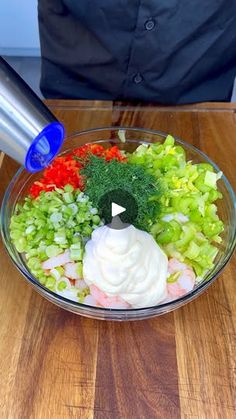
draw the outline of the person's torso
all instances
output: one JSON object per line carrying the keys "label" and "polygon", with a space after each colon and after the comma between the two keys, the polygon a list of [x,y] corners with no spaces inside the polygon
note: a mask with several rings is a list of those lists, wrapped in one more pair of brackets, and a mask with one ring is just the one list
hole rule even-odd
{"label": "person's torso", "polygon": [[68,97],[91,97],[105,99],[135,99],[165,103],[179,103],[208,100],[226,100],[230,93],[236,69],[236,0],[207,0],[203,2],[196,0],[104,0],[97,1],[91,0],[39,0],[39,11],[42,53],[44,64],[44,73],[42,79],[42,85],[45,77],[45,85],[50,82],[50,72],[54,73],[55,92],[64,90],[64,97],[68,93]]}

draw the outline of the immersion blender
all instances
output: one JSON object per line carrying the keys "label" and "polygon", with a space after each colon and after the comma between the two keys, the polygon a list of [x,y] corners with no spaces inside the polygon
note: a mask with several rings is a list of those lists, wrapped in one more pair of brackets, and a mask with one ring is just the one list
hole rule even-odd
{"label": "immersion blender", "polygon": [[2,57],[0,57],[0,151],[2,151],[24,166],[30,172],[36,172],[41,170],[48,165],[59,151],[64,139],[64,127],[55,117],[32,90]]}

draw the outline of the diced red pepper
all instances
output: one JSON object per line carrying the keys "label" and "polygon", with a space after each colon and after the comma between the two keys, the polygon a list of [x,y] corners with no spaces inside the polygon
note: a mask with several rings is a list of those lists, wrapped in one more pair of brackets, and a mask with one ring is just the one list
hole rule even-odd
{"label": "diced red pepper", "polygon": [[106,149],[101,145],[97,144],[87,144],[76,149],[65,156],[56,157],[52,163],[44,170],[42,178],[38,181],[34,182],[29,191],[34,198],[38,197],[41,191],[49,191],[53,190],[57,187],[62,188],[67,184],[71,185],[76,189],[83,190],[85,180],[80,174],[80,169],[84,167],[89,158],[89,155],[93,154],[104,158],[108,161],[112,159],[116,159],[120,161],[126,161],[126,158],[121,153],[118,147],[114,146]]}
{"label": "diced red pepper", "polygon": [[108,161],[114,159],[116,159],[120,161],[126,161],[126,159],[121,153],[118,147],[116,146],[114,146],[105,150],[105,159]]}

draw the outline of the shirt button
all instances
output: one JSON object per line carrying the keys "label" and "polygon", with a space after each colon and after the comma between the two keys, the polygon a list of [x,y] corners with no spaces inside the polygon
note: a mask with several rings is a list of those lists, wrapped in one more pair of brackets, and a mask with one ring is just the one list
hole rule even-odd
{"label": "shirt button", "polygon": [[133,79],[134,83],[138,84],[142,82],[143,78],[141,74],[139,73],[137,73],[134,77]]}
{"label": "shirt button", "polygon": [[155,21],[151,19],[149,20],[147,20],[145,24],[145,26],[146,30],[150,31],[151,30],[155,27]]}

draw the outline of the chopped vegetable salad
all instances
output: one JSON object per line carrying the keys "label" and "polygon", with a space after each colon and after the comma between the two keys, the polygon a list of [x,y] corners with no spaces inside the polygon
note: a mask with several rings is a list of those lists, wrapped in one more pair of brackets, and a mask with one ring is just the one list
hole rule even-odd
{"label": "chopped vegetable salad", "polygon": [[216,173],[210,164],[187,161],[184,148],[175,143],[174,137],[168,135],[164,143],[142,144],[133,153],[121,152],[117,146],[106,148],[98,144],[90,144],[79,147],[72,152],[55,158],[51,165],[45,169],[40,179],[32,184],[27,195],[22,202],[17,203],[10,225],[11,238],[18,252],[24,255],[26,265],[35,278],[48,289],[71,300],[89,305],[113,308],[133,308],[132,304],[118,293],[107,293],[85,277],[83,267],[88,242],[92,240],[96,231],[98,235],[104,223],[99,203],[100,196],[116,187],[122,188],[134,194],[138,202],[139,212],[134,228],[144,231],[153,237],[156,244],[168,258],[168,268],[165,281],[166,294],[162,293],[163,300],[156,303],[173,300],[192,290],[199,282],[203,281],[208,272],[213,268],[224,226],[217,213],[217,200],[223,198],[217,187],[217,182],[222,174]]}

